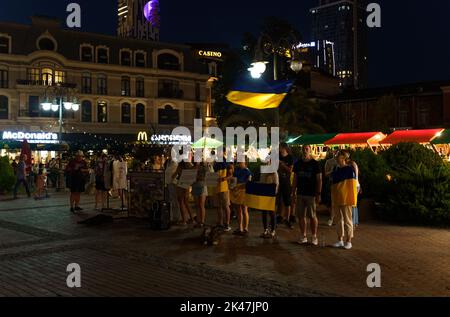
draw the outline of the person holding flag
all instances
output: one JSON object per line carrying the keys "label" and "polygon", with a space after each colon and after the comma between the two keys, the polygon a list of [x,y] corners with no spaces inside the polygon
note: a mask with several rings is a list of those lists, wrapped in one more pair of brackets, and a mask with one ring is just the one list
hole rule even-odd
{"label": "person holding flag", "polygon": [[331,192],[336,214],[338,242],[333,245],[333,247],[340,248],[344,248],[348,250],[352,248],[353,229],[352,212],[353,207],[357,205],[357,188],[358,184],[357,177],[357,172],[352,164],[347,164],[346,160],[349,155],[347,151],[341,149],[336,158],[338,164],[332,173],[332,185]]}

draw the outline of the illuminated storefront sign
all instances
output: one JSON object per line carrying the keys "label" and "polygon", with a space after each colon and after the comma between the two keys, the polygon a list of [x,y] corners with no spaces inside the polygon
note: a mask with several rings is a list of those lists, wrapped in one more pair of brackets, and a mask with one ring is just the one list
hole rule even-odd
{"label": "illuminated storefront sign", "polygon": [[2,140],[21,141],[26,140],[30,143],[45,144],[58,143],[58,136],[56,133],[34,132],[20,132],[4,131],[2,135]]}
{"label": "illuminated storefront sign", "polygon": [[192,141],[191,136],[185,135],[152,135],[151,137],[151,141],[152,143],[163,144],[175,145],[180,144],[190,144]]}
{"label": "illuminated storefront sign", "polygon": [[310,42],[312,43],[299,43],[297,46],[297,48],[302,48],[315,47],[316,45],[316,43],[314,42]]}
{"label": "illuminated storefront sign", "polygon": [[[154,144],[176,145],[185,144],[190,144],[192,140],[191,136],[181,135],[175,135],[163,134],[159,135],[155,134],[150,136],[150,142]],[[138,134],[137,141],[140,142],[148,142],[148,136],[147,132],[139,132]]]}
{"label": "illuminated storefront sign", "polygon": [[222,57],[222,53],[220,52],[212,51],[208,51],[200,50],[199,52],[198,50],[198,55],[204,57],[213,57],[220,58]]}
{"label": "illuminated storefront sign", "polygon": [[146,132],[139,132],[138,134],[137,141],[140,142],[148,142],[148,136]]}

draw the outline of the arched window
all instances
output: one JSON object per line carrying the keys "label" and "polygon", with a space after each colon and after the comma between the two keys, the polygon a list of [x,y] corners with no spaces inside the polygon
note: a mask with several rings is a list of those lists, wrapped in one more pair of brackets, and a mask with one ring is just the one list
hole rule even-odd
{"label": "arched window", "polygon": [[141,52],[136,52],[135,55],[135,66],[138,67],[146,67],[146,57],[145,53]]}
{"label": "arched window", "polygon": [[9,54],[10,52],[10,38],[6,36],[0,36],[0,53],[3,54]]}
{"label": "arched window", "polygon": [[99,123],[107,123],[108,118],[107,117],[107,103],[104,101],[99,101],[97,107],[97,118]]}
{"label": "arched window", "polygon": [[89,101],[86,100],[82,102],[81,111],[81,121],[84,122],[92,122],[92,103]]}
{"label": "arched window", "polygon": [[130,66],[132,65],[131,56],[131,52],[127,50],[122,50],[120,53],[120,55],[121,65],[126,66]]}
{"label": "arched window", "polygon": [[54,41],[52,39],[45,37],[44,37],[40,39],[38,43],[38,48],[41,50],[55,51],[56,50],[56,46]]}
{"label": "arched window", "polygon": [[107,79],[106,75],[100,74],[97,79],[97,93],[100,95],[107,95]]}
{"label": "arched window", "polygon": [[4,96],[0,96],[0,119],[4,119],[5,120],[9,119],[9,114],[8,101],[8,97]]}
{"label": "arched window", "polygon": [[8,75],[8,71],[6,70],[1,70],[0,68],[0,88],[8,88],[9,84]]}
{"label": "arched window", "polygon": [[164,109],[159,109],[158,112],[158,120],[159,124],[168,125],[178,125],[179,123],[179,110],[173,109],[173,107],[169,105],[165,105]]}
{"label": "arched window", "polygon": [[81,61],[86,62],[93,62],[93,48],[94,47],[85,45],[81,47]]}
{"label": "arched window", "polygon": [[137,104],[136,109],[136,123],[139,124],[145,124],[145,105],[141,104]]}
{"label": "arched window", "polygon": [[131,123],[131,105],[128,103],[123,103],[121,107],[122,113],[122,123],[129,124]]}
{"label": "arched window", "polygon": [[136,81],[136,97],[143,97],[145,96],[145,92],[144,88],[145,86],[145,82],[144,78],[137,78]]}
{"label": "arched window", "polygon": [[97,48],[97,63],[104,64],[108,64],[109,62],[108,49],[106,48]]}
{"label": "arched window", "polygon": [[121,85],[121,95],[124,96],[130,96],[131,94],[130,77],[126,76],[122,76]]}
{"label": "arched window", "polygon": [[43,68],[42,71],[42,81],[44,85],[48,85],[49,86],[53,85],[53,70],[49,68]]}
{"label": "arched window", "polygon": [[168,53],[163,53],[158,56],[158,67],[159,69],[170,70],[180,70],[180,63],[178,57],[172,54]]}

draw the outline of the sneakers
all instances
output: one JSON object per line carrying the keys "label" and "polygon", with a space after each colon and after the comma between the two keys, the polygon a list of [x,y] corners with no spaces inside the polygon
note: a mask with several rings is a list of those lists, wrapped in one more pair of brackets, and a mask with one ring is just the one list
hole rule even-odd
{"label": "sneakers", "polygon": [[313,237],[312,239],[312,243],[314,246],[318,246],[319,242],[317,237]]}
{"label": "sneakers", "polygon": [[346,242],[348,243],[345,243],[344,247],[347,251],[348,250],[352,249],[352,243],[351,242]]}
{"label": "sneakers", "polygon": [[82,211],[83,209],[81,207],[77,206],[73,209],[76,211]]}
{"label": "sneakers", "polygon": [[299,243],[297,244],[307,244],[308,242],[308,241],[307,237],[305,237],[297,242]]}
{"label": "sneakers", "polygon": [[336,248],[343,248],[344,246],[344,242],[342,241],[338,241],[337,243],[333,244],[333,247]]}
{"label": "sneakers", "polygon": [[235,232],[234,230],[232,234],[235,235],[241,235],[242,231],[239,230],[241,229],[236,229]]}
{"label": "sneakers", "polygon": [[329,220],[328,221],[328,226],[331,226],[329,227],[333,226],[333,220],[331,219]]}
{"label": "sneakers", "polygon": [[271,230],[267,229],[260,235],[260,237],[265,239],[269,237],[270,235],[270,231]]}
{"label": "sneakers", "polygon": [[232,228],[228,225],[224,225],[223,230],[224,232],[228,232],[232,230]]}
{"label": "sneakers", "polygon": [[273,229],[270,233],[270,238],[275,239],[276,237],[276,231],[274,230]]}
{"label": "sneakers", "polygon": [[286,220],[285,219],[284,223],[288,229],[292,229],[290,230],[294,229],[294,228],[290,221]]}

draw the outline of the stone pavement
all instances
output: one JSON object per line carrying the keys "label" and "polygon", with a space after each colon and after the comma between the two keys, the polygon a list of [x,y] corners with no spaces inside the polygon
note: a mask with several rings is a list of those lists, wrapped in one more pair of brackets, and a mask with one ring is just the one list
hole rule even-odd
{"label": "stone pavement", "polygon": [[[205,247],[200,244],[201,229],[176,227],[164,232],[150,231],[145,221],[138,219],[119,219],[110,224],[94,227],[78,226],[77,221],[93,213],[93,197],[83,195],[83,213],[75,216],[69,213],[67,205],[67,194],[59,193],[46,200],[38,201],[26,198],[0,201],[0,296],[239,296],[243,297],[266,296],[450,296],[450,231],[446,229],[395,226],[376,222],[363,224],[356,230],[353,251],[338,250],[327,247],[300,246],[295,243],[298,237],[298,229],[290,230],[281,226],[278,230],[278,239],[274,241],[259,239],[262,228],[259,214],[251,214],[250,237],[239,237],[226,233],[217,247]],[[82,288],[70,290],[66,285],[66,266],[70,263],[79,263],[82,271]],[[366,270],[368,263],[378,263],[381,267],[381,288],[369,289],[366,283],[368,274]],[[323,218],[319,229],[328,245],[336,241],[335,229],[327,227]],[[208,219],[214,223],[215,210],[208,210]],[[113,207],[119,203],[114,200]]]}

